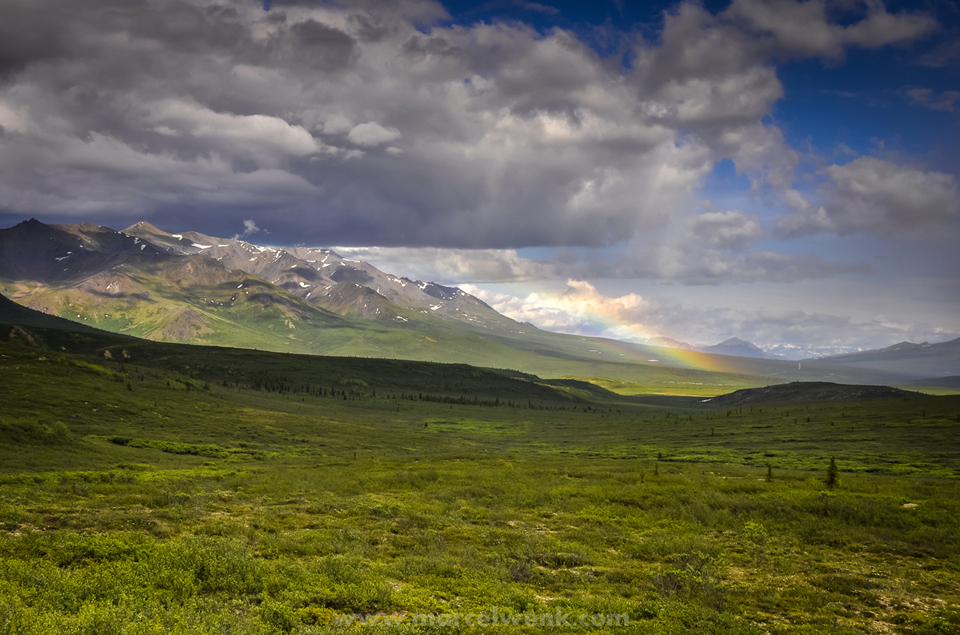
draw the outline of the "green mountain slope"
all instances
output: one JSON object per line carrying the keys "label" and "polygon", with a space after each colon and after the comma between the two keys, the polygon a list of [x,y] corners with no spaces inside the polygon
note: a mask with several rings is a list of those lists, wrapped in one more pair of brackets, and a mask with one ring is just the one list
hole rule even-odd
{"label": "green mountain slope", "polygon": [[22,306],[0,294],[0,324],[24,327],[22,326],[50,329],[105,335],[116,335],[107,331],[69,320],[39,312]]}

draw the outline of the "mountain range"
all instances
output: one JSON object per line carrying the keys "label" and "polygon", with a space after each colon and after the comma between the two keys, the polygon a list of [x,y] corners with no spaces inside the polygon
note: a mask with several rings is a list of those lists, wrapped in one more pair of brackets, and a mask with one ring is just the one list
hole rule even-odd
{"label": "mountain range", "polygon": [[92,224],[48,225],[32,219],[0,231],[0,292],[25,307],[101,329],[147,339],[316,354],[398,358],[516,369],[549,377],[599,377],[641,383],[655,377],[661,382],[694,385],[709,372],[713,381],[729,381],[730,385],[789,380],[821,380],[884,384],[960,373],[954,348],[923,344],[914,354],[900,349],[827,358],[797,365],[736,338],[700,350],[667,340],[668,348],[547,332],[503,316],[479,299],[459,289],[388,274],[363,261],[347,259],[329,249],[263,247],[237,237],[225,239],[194,232],[168,233],[142,221],[120,231]]}
{"label": "mountain range", "polygon": [[731,338],[715,345],[706,347],[701,347],[697,350],[707,353],[765,359],[783,359],[783,357],[766,352],[759,347],[749,342],[736,338]]}
{"label": "mountain range", "polygon": [[[945,342],[937,343],[918,343],[903,342],[881,349],[833,356],[817,359],[817,363],[869,370],[883,369],[895,366],[899,372],[930,377],[960,377],[960,338]],[[943,385],[942,381],[937,383]]]}

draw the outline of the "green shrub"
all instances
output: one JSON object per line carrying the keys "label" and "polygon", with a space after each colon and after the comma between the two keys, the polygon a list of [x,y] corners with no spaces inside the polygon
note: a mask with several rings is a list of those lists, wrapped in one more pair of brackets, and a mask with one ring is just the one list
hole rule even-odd
{"label": "green shrub", "polygon": [[172,540],[160,545],[149,562],[155,586],[171,591],[174,597],[181,600],[195,593],[224,593],[238,595],[253,594],[262,591],[265,566],[261,560],[256,559],[242,543],[233,539],[201,537],[192,537]]}
{"label": "green shrub", "polygon": [[275,632],[285,633],[289,633],[301,623],[298,612],[283,603],[276,601],[267,595],[263,600],[258,611],[258,616],[260,620]]}
{"label": "green shrub", "polygon": [[16,418],[0,420],[0,442],[14,444],[62,445],[70,440],[70,430],[64,423],[58,420],[48,424],[42,423],[35,419]]}

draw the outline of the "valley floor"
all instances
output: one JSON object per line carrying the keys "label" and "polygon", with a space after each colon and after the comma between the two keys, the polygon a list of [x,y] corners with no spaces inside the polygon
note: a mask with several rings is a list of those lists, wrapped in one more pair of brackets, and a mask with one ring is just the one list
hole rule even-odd
{"label": "valley floor", "polygon": [[[37,331],[33,341],[0,342],[0,633],[398,633],[593,632],[626,633],[957,633],[960,625],[960,398],[918,396],[893,400],[779,403],[719,409],[697,398],[629,397],[459,367],[440,367],[367,362],[192,349],[143,348],[75,334],[68,341]],[[825,483],[831,456],[841,470],[835,488]]]}

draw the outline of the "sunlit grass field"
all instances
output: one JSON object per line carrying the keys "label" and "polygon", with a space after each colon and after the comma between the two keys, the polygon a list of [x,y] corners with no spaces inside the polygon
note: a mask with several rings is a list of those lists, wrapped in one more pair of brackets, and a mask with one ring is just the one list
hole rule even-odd
{"label": "sunlit grass field", "polygon": [[[892,400],[778,403],[720,410],[698,397],[618,396],[616,383],[543,382],[529,375],[461,366],[285,355],[124,341],[102,337],[27,330],[8,342],[4,329],[0,365],[0,633],[435,633],[552,632],[667,633],[960,633],[960,397],[920,395]],[[840,469],[838,487],[825,482],[831,457]],[[651,381],[649,394],[674,392]],[[477,615],[497,623],[477,625]]]}

